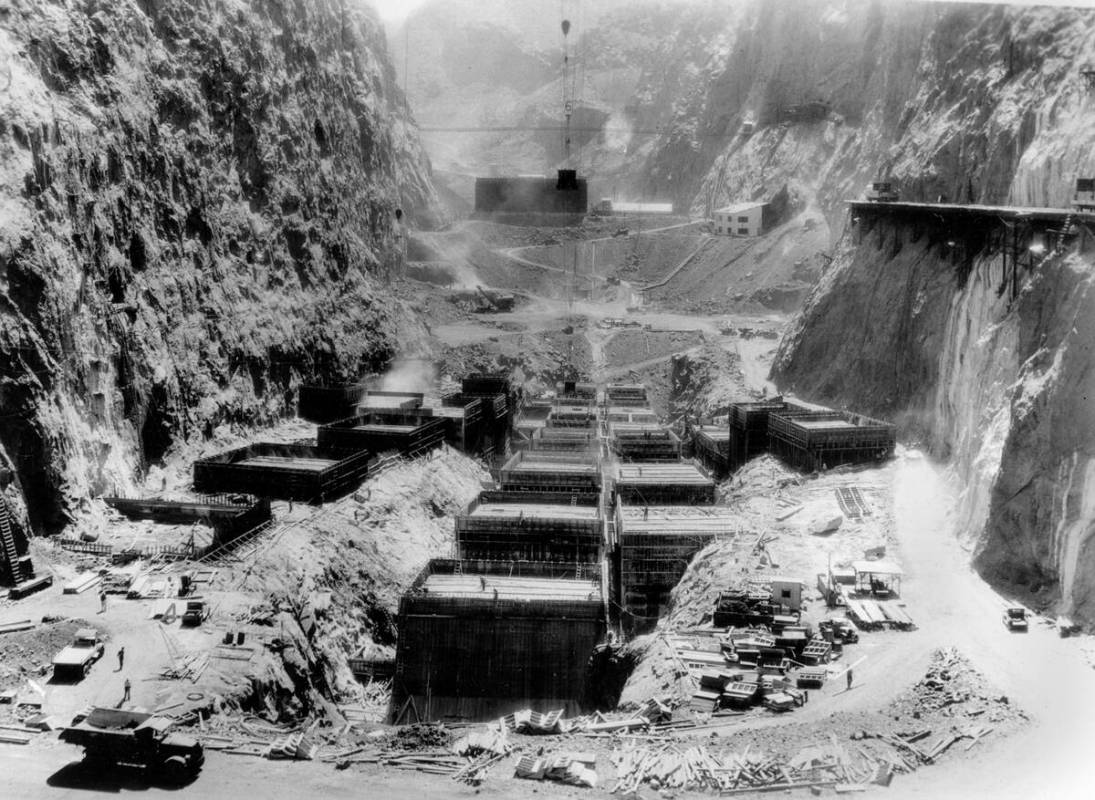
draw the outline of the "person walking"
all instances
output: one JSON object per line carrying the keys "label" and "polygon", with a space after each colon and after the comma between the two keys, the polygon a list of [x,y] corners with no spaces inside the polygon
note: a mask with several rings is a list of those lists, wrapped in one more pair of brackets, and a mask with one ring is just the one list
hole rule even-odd
{"label": "person walking", "polygon": [[847,690],[850,690],[852,688],[853,678],[853,671],[849,668],[846,674],[846,680]]}
{"label": "person walking", "polygon": [[127,677],[124,682],[124,693],[122,703],[129,702],[131,698],[131,682]]}
{"label": "person walking", "polygon": [[125,649],[124,646],[119,648],[117,655],[118,661],[118,667],[117,671],[121,671],[124,666]]}
{"label": "person walking", "polygon": [[99,595],[100,602],[101,608],[99,613],[105,613],[106,609],[107,599],[107,595],[105,589],[101,589]]}

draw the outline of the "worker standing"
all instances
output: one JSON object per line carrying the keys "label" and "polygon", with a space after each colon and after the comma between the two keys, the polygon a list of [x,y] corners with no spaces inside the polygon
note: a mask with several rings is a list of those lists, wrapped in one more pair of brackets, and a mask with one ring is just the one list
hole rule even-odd
{"label": "worker standing", "polygon": [[124,646],[119,648],[117,655],[118,661],[118,670],[116,671],[121,671],[124,667],[125,648]]}
{"label": "worker standing", "polygon": [[850,690],[852,688],[853,678],[853,674],[852,669],[849,668],[846,674],[846,678],[847,690]]}
{"label": "worker standing", "polygon": [[126,678],[124,682],[124,693],[122,703],[130,701],[131,697],[131,683],[129,678]]}
{"label": "worker standing", "polygon": [[105,589],[101,589],[99,596],[101,606],[100,613],[105,613],[106,610],[107,596]]}

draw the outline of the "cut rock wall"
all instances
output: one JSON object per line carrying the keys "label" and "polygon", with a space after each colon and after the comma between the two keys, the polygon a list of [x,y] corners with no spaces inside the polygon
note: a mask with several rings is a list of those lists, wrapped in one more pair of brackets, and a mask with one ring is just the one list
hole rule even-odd
{"label": "cut rock wall", "polygon": [[167,3],[130,0],[15,0],[0,9],[0,438],[0,465],[14,465],[18,485],[10,494],[19,507],[22,494],[35,530],[61,528],[83,496],[130,489],[142,471],[180,437],[204,436],[223,423],[266,423],[285,413],[300,381],[345,380],[385,365],[395,353],[405,315],[384,294],[383,283],[394,262],[393,210],[401,205],[420,222],[431,222],[433,195],[428,164],[419,147],[413,121],[395,82],[380,24],[366,4],[334,0],[183,0]]}

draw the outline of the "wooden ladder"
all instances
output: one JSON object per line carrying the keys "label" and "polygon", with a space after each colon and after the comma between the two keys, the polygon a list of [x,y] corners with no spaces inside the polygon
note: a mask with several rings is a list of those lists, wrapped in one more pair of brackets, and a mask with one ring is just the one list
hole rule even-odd
{"label": "wooden ladder", "polygon": [[15,542],[14,533],[11,525],[9,508],[4,498],[0,496],[0,546],[3,552],[2,557],[7,564],[13,585],[18,585],[24,578],[22,565],[19,560]]}

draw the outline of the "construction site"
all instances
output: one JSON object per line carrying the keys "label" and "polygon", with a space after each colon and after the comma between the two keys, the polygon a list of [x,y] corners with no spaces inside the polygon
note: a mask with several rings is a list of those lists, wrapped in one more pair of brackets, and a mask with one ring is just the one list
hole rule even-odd
{"label": "construction site", "polygon": [[1085,747],[1095,739],[1095,582],[1090,349],[1095,187],[1086,163],[1095,74],[1095,15],[1073,10],[947,4],[745,0],[723,8],[690,0],[464,4],[200,4],[111,8],[23,0],[0,18],[0,145],[0,773],[0,796],[361,797],[671,797],[1088,798],[1094,774]]}

